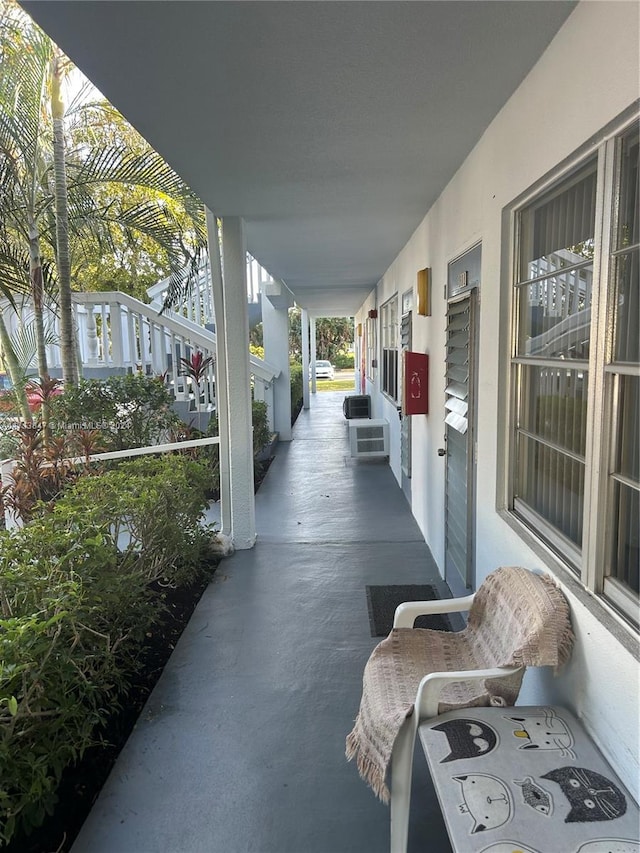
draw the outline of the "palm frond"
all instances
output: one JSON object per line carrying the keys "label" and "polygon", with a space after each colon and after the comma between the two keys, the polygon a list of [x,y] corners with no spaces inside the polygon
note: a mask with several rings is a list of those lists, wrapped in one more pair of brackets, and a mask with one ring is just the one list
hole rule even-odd
{"label": "palm frond", "polygon": [[49,70],[49,62],[52,52],[52,44],[49,38],[38,28],[32,24],[28,27],[25,15],[3,27],[2,34],[3,54],[0,72],[0,142],[8,148],[13,147],[26,159],[33,159],[41,143],[40,134],[42,116],[41,107]]}
{"label": "palm frond", "polygon": [[2,241],[0,245],[0,292],[11,304],[16,309],[15,294],[28,294],[30,290],[29,263],[28,253],[19,249],[13,245]]}
{"label": "palm frond", "polygon": [[183,266],[172,266],[165,298],[162,308],[162,312],[170,309],[184,300],[198,284],[202,268],[205,262],[206,244],[198,244]]}
{"label": "palm frond", "polygon": [[133,152],[124,145],[103,148],[97,148],[91,151],[85,160],[79,164],[69,164],[68,177],[68,185],[77,184],[114,183],[129,186],[144,187],[166,195],[178,197],[188,192],[184,183],[179,177],[152,148],[141,153]]}
{"label": "palm frond", "polygon": [[[37,355],[37,337],[35,321],[31,320],[17,327],[11,336],[12,347],[20,365],[25,369],[35,362]],[[59,343],[59,339],[52,325],[48,324],[45,328],[45,333],[44,342],[46,346],[54,345]]]}

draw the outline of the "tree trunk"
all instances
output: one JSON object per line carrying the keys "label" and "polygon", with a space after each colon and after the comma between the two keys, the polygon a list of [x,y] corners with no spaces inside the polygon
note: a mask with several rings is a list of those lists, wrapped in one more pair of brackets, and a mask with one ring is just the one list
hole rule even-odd
{"label": "tree trunk", "polygon": [[[42,266],[42,260],[40,250],[40,242],[38,229],[35,221],[29,221],[30,283],[34,314],[38,368],[38,373],[41,380],[45,379],[48,375],[48,366],[46,352],[43,313],[44,297],[44,292]],[[29,367],[25,365],[25,370]]]}
{"label": "tree trunk", "polygon": [[7,367],[13,386],[22,418],[27,422],[31,420],[31,413],[28,404],[24,383],[24,376],[17,358],[14,351],[13,346],[0,309],[0,348],[2,351],[3,360]]}
{"label": "tree trunk", "polygon": [[62,70],[60,53],[57,51],[52,61],[52,86],[51,103],[54,138],[53,144],[56,224],[56,260],[58,275],[60,322],[60,340],[63,380],[66,386],[76,385],[78,377],[71,293],[71,269],[69,243],[68,202],[65,159],[64,126],[64,106],[61,95]]}

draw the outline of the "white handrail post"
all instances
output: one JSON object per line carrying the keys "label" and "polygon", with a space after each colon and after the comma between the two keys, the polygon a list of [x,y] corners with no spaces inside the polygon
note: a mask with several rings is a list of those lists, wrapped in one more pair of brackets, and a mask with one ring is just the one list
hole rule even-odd
{"label": "white handrail post", "polygon": [[101,328],[101,333],[100,337],[101,345],[101,354],[100,361],[106,366],[109,362],[109,336],[108,309],[106,302],[103,302],[100,306]]}
{"label": "white handrail post", "polygon": [[92,305],[88,305],[86,309],[86,336],[88,355],[88,365],[95,366],[98,360],[98,341],[96,320]]}
{"label": "white handrail post", "polygon": [[74,302],[72,306],[73,316],[73,322],[76,338],[77,358],[82,362],[88,359],[87,345],[88,341],[87,318],[87,309],[85,305]]}
{"label": "white handrail post", "polygon": [[[120,367],[124,365],[123,339],[122,324],[122,311],[120,305],[116,302],[109,302],[109,311],[111,347],[111,362],[113,366]],[[105,352],[105,361],[108,361],[108,354]]]}
{"label": "white handrail post", "polygon": [[131,366],[134,373],[136,369],[137,355],[135,340],[135,335],[133,313],[131,308],[127,308],[123,321],[126,325],[126,335],[125,339],[127,346],[123,366]]}

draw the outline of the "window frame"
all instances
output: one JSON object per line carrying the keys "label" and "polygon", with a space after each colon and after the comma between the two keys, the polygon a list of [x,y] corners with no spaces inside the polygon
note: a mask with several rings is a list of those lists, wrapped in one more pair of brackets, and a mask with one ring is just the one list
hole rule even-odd
{"label": "window frame", "polygon": [[380,307],[381,332],[380,336],[381,354],[380,360],[381,364],[380,385],[381,394],[397,405],[399,392],[398,383],[398,370],[399,336],[400,332],[398,306],[399,302],[397,292],[392,297],[385,301]]}
{"label": "window frame", "polygon": [[373,317],[367,316],[365,323],[366,361],[365,366],[367,379],[373,382],[375,379],[375,371],[378,365],[377,360],[377,320]]}
{"label": "window frame", "polygon": [[[498,477],[498,511],[552,568],[558,567],[567,572],[626,624],[638,630],[638,598],[632,590],[608,574],[613,564],[614,533],[611,522],[616,513],[614,465],[617,437],[617,422],[623,412],[618,401],[623,376],[640,376],[640,364],[614,361],[614,327],[618,281],[614,265],[622,250],[617,248],[618,218],[621,213],[622,146],[625,138],[632,138],[638,127],[638,108],[634,107],[603,131],[600,137],[553,170],[505,210],[506,235],[510,235],[508,261],[504,269],[508,284],[502,294],[502,308],[508,318],[508,340],[503,342],[506,360],[501,409],[506,414],[501,420],[502,449]],[[587,397],[582,549],[568,547],[558,530],[556,537],[547,528],[541,536],[535,512],[516,507],[515,491],[517,460],[518,392],[523,360],[518,358],[519,311],[517,294],[521,264],[522,236],[520,229],[521,214],[554,191],[563,192],[594,157],[595,150],[597,159],[592,301],[588,369],[589,388]],[[637,250],[635,242],[626,252],[631,253]],[[576,366],[567,360],[567,368]]]}

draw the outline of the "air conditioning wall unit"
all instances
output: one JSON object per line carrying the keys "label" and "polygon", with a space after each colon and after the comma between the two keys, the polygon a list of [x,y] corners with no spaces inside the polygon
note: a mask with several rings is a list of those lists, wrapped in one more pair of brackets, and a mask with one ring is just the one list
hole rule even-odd
{"label": "air conditioning wall unit", "polygon": [[343,402],[343,410],[345,418],[349,419],[358,418],[371,418],[371,399],[370,395],[348,395]]}
{"label": "air conditioning wall unit", "polygon": [[377,458],[389,456],[389,426],[388,421],[381,419],[357,419],[349,422],[350,453],[352,458]]}

